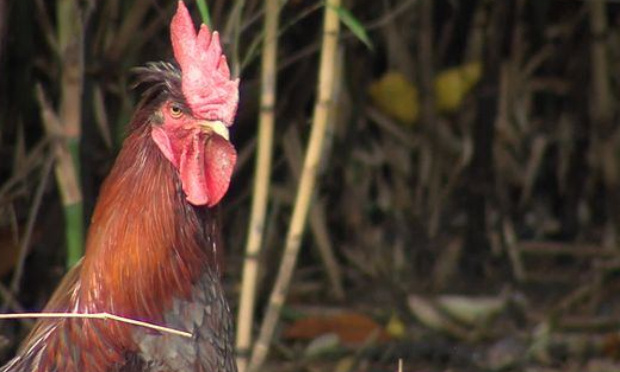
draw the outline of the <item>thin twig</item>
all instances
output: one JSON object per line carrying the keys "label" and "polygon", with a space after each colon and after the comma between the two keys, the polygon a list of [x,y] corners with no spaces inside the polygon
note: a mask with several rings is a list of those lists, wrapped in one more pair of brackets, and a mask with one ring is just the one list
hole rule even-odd
{"label": "thin twig", "polygon": [[[321,3],[317,3],[305,9],[277,30],[277,37],[282,36],[287,31],[302,20],[321,8],[324,5]],[[256,56],[257,50],[266,37],[262,34],[256,36],[248,48],[244,58],[241,64],[241,70],[244,70],[252,61]],[[319,51],[319,43],[311,45],[312,49],[312,54]]]}
{"label": "thin twig", "polygon": [[381,27],[392,22],[417,2],[417,0],[406,0],[401,3],[397,6],[390,10],[386,12],[379,18],[364,24],[364,28],[368,31]]}
{"label": "thin twig", "polygon": [[54,163],[54,157],[49,156],[45,162],[41,175],[41,179],[35,193],[28,217],[24,234],[20,244],[17,262],[12,279],[10,288],[12,293],[18,293],[26,258],[28,252],[34,226],[41,204],[43,194],[46,188],[52,166]]}
{"label": "thin twig", "polygon": [[[364,23],[364,30],[369,31],[385,26],[402,14],[417,2],[417,0],[407,0],[394,8],[380,17],[370,22]],[[278,71],[283,70],[303,59],[316,53],[320,50],[320,43],[313,43],[288,56],[279,63]],[[288,29],[297,24],[302,20],[321,8],[324,3],[319,3],[305,9],[280,29],[279,35],[284,34]],[[255,38],[247,49],[246,55],[241,65],[241,70],[243,70],[253,61],[254,55],[254,51],[261,42],[261,35]],[[349,30],[343,31],[340,37],[340,41],[357,38],[355,34]],[[247,25],[242,27],[243,32]],[[257,18],[257,15],[252,16]]]}
{"label": "thin twig", "polygon": [[189,338],[193,337],[192,333],[172,328],[161,326],[154,324],[124,317],[106,312],[100,313],[26,313],[4,314],[0,314],[0,320],[41,318],[52,319],[56,318],[63,319],[75,318],[80,319],[88,319],[111,320],[146,328],[156,330],[162,332]]}
{"label": "thin twig", "polygon": [[266,13],[264,29],[265,41],[263,45],[261,77],[261,104],[256,162],[256,167],[251,212],[242,279],[242,285],[238,317],[236,346],[238,353],[237,363],[239,372],[246,371],[252,339],[252,326],[253,322],[258,273],[258,257],[264,238],[265,218],[269,196],[273,141],[275,114],[274,110],[276,98],[277,72],[276,63],[278,43],[279,11],[279,0],[267,0],[265,3]]}
{"label": "thin twig", "polygon": [[278,276],[270,296],[268,309],[262,324],[258,340],[254,347],[248,371],[258,371],[265,361],[269,348],[292,277],[299,251],[311,200],[315,190],[318,171],[328,124],[328,117],[333,104],[334,64],[337,52],[339,29],[339,19],[337,11],[340,5],[340,0],[328,0],[324,9],[324,18],[322,48],[319,69],[319,76],[317,89],[318,97],[314,108],[312,129],[309,142],[289,230],[287,235],[284,252]]}
{"label": "thin twig", "polygon": [[111,61],[118,61],[124,54],[135,38],[135,36],[142,25],[145,17],[153,2],[149,0],[136,0],[133,4],[129,12],[124,18],[124,20],[117,33],[106,52],[106,57]]}
{"label": "thin twig", "polygon": [[230,59],[232,76],[239,76],[241,69],[241,63],[239,53],[241,29],[242,26],[241,21],[245,4],[245,0],[236,1],[227,21],[223,34],[228,39],[232,39],[232,44],[231,57]]}
{"label": "thin twig", "polygon": [[52,24],[51,20],[49,19],[47,7],[43,0],[36,0],[36,9],[38,25],[43,29],[43,33],[48,44],[52,51],[58,55],[60,54],[60,50],[56,36]]}
{"label": "thin twig", "polygon": [[19,169],[15,169],[13,175],[5,182],[0,187],[0,205],[8,203],[11,199],[10,195],[12,194],[9,192],[30,175],[30,173],[40,166],[44,157],[43,155],[46,150],[49,143],[49,137],[45,137],[37,143],[29,153],[26,159],[21,164]]}
{"label": "thin twig", "polygon": [[[25,310],[8,288],[1,283],[0,284],[0,296],[3,300],[5,305],[3,307],[4,311],[9,308],[14,312],[25,312]],[[22,324],[23,324],[29,328],[33,327],[35,322],[30,319],[21,319]]]}

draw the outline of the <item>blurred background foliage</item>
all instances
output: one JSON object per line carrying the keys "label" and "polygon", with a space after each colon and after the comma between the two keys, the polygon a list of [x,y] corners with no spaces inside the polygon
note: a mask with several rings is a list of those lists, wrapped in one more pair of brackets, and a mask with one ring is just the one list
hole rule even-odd
{"label": "blurred background foliage", "polygon": [[[620,353],[620,280],[620,162],[618,120],[620,69],[620,3],[610,0],[399,0],[365,1],[347,0],[338,11],[343,22],[339,53],[334,62],[337,95],[306,236],[272,360],[275,369],[395,370],[401,357],[407,370],[589,370],[615,370]],[[0,1],[0,266],[2,311],[40,310],[66,268],[68,239],[66,224],[76,220],[87,227],[99,187],[113,162],[139,95],[132,88],[131,68],[150,61],[172,58],[167,27],[177,1],[159,0]],[[290,218],[316,93],[323,2],[311,0],[281,1],[277,62],[276,128],[272,176],[258,288],[259,319],[273,281]],[[241,77],[240,109],[231,135],[240,155],[232,186],[222,209],[228,289],[235,308],[249,213],[259,107],[263,1],[209,0],[208,5],[213,28],[219,30],[234,74]],[[0,323],[0,355],[5,360],[30,322]],[[321,260],[320,250],[333,252],[335,263]],[[187,1],[196,21],[201,17],[196,2]],[[64,172],[73,172],[78,178],[72,190]],[[73,220],[67,218],[67,206],[79,205]],[[46,118],[56,117],[57,127],[46,125]]]}

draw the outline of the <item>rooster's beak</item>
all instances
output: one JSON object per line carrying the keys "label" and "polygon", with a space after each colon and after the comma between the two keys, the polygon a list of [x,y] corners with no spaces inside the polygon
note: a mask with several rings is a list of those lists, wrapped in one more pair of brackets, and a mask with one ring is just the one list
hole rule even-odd
{"label": "rooster's beak", "polygon": [[220,121],[199,121],[198,124],[205,132],[212,132],[220,136],[229,142],[229,131],[225,124]]}

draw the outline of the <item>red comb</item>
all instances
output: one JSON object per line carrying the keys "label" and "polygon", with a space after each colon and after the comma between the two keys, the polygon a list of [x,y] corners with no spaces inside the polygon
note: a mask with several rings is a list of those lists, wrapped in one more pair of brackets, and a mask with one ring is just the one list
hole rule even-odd
{"label": "red comb", "polygon": [[181,82],[183,95],[194,115],[205,120],[220,120],[229,127],[233,122],[238,102],[238,79],[231,80],[229,68],[220,43],[219,34],[215,32],[211,33],[207,26],[203,24],[197,36],[190,14],[183,2],[179,0],[178,9],[171,22],[171,39],[175,59],[180,65],[182,76]]}

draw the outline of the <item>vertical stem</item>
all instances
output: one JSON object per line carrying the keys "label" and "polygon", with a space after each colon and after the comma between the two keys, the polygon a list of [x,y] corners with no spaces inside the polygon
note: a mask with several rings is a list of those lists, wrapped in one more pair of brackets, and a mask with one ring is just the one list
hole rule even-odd
{"label": "vertical stem", "polygon": [[201,15],[202,22],[206,25],[212,30],[213,29],[209,10],[207,3],[206,5],[206,0],[197,0],[197,4]]}
{"label": "vertical stem", "polygon": [[279,23],[279,0],[265,0],[265,13],[264,36],[261,70],[261,109],[260,114],[256,166],[251,213],[242,278],[242,285],[237,327],[237,362],[239,372],[246,372],[252,338],[252,329],[258,274],[258,256],[263,240],[270,182],[273,140],[275,115],[274,110],[276,96],[277,74],[276,64],[278,43],[277,38]]}
{"label": "vertical stem", "polygon": [[9,10],[8,0],[0,0],[0,62],[2,62],[2,58],[4,50],[5,44],[5,36],[7,28],[8,19],[7,15]]}
{"label": "vertical stem", "polygon": [[[67,266],[71,267],[78,261],[82,254],[83,248],[83,207],[81,189],[79,183],[80,166],[79,145],[81,130],[81,109],[83,74],[83,28],[82,19],[76,0],[58,0],[57,4],[58,8],[58,41],[60,49],[61,63],[61,97],[58,115],[63,128],[63,136],[66,140],[64,152],[67,156],[59,157],[57,166],[56,175],[61,191],[63,205],[65,209],[66,239],[67,243]],[[61,177],[70,179],[61,181]]]}
{"label": "vertical stem", "polygon": [[419,76],[421,91],[422,102],[421,113],[422,125],[435,127],[435,116],[434,79],[434,70],[433,25],[433,9],[434,1],[430,0],[421,0],[420,5],[420,12],[419,49]]}
{"label": "vertical stem", "polygon": [[231,66],[231,76],[239,76],[241,67],[239,53],[241,26],[241,20],[245,4],[245,0],[236,0],[234,6],[229,16],[226,26],[222,35],[232,35],[232,55],[230,60]]}
{"label": "vertical stem", "polygon": [[605,189],[607,216],[604,238],[604,245],[608,247],[617,248],[618,236],[618,230],[620,223],[620,213],[617,208],[620,203],[620,193],[618,189],[619,178],[617,156],[617,136],[612,136],[613,130],[613,112],[606,40],[608,32],[608,28],[606,16],[606,6],[604,0],[590,0],[588,4],[589,10],[590,30],[592,39],[591,54],[591,70],[592,92],[589,102],[590,108],[589,112],[594,134],[592,149],[597,152],[595,156],[599,163]]}
{"label": "vertical stem", "polygon": [[327,0],[324,10],[324,22],[318,84],[318,98],[314,108],[312,128],[292,217],[286,240],[282,261],[275,284],[270,296],[268,308],[260,330],[259,338],[253,349],[249,370],[253,372],[260,369],[266,358],[278,319],[288,291],[298,255],[305,226],[309,208],[316,185],[316,179],[322,152],[330,109],[333,105],[334,63],[337,51],[339,30],[339,21],[337,10],[340,6],[340,0]]}
{"label": "vertical stem", "polygon": [[[420,153],[421,163],[429,165],[424,168],[422,180],[426,187],[423,199],[419,200],[420,204],[424,206],[422,210],[431,210],[433,205],[437,204],[436,200],[438,188],[431,185],[441,176],[440,171],[441,167],[436,166],[439,161],[435,155],[438,142],[437,124],[435,116],[434,75],[433,18],[433,12],[434,0],[421,0],[419,4],[419,17],[417,78],[420,83],[421,111],[421,127],[430,141],[428,146],[423,146]],[[429,228],[429,233],[432,233]]]}
{"label": "vertical stem", "polygon": [[506,28],[508,17],[514,8],[515,0],[509,1],[492,2],[485,30],[485,42],[483,48],[484,61],[483,66],[484,75],[477,92],[477,105],[476,116],[472,130],[474,149],[471,162],[467,171],[467,190],[466,197],[467,221],[466,240],[467,254],[462,254],[460,266],[464,274],[474,278],[485,277],[489,262],[490,244],[487,233],[487,211],[489,200],[493,199],[495,190],[493,146],[496,133],[496,123],[498,112],[499,81],[500,77],[502,57],[501,50],[507,33]]}

